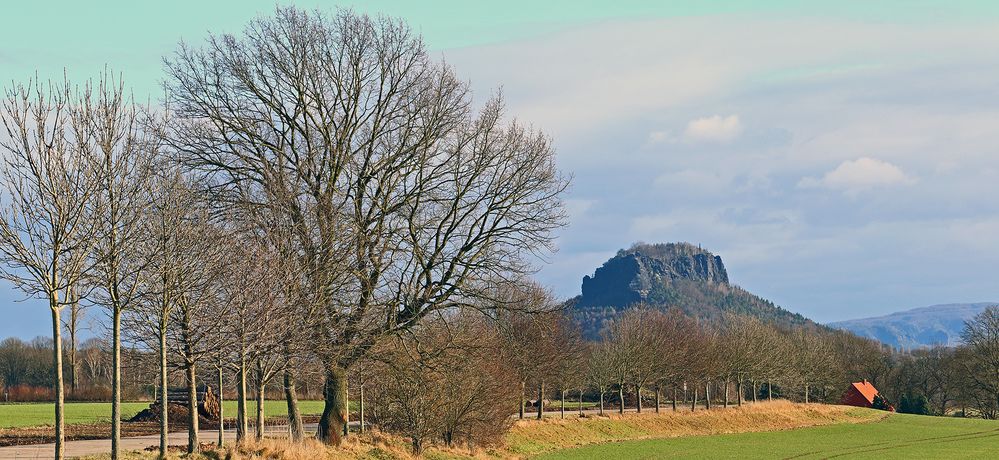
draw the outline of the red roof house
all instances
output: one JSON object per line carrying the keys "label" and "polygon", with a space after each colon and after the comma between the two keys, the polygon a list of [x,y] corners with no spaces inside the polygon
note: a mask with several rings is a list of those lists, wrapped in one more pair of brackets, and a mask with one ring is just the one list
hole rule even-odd
{"label": "red roof house", "polygon": [[872,407],[876,396],[878,395],[878,390],[869,382],[866,379],[860,382],[855,382],[851,384],[841,398],[841,404],[860,407]]}

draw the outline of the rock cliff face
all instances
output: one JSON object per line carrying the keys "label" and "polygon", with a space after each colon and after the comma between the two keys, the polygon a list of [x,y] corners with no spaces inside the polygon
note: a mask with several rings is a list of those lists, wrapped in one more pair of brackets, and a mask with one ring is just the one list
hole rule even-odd
{"label": "rock cliff face", "polygon": [[802,316],[780,308],[769,301],[731,284],[721,258],[704,249],[687,243],[639,244],[622,251],[596,269],[593,276],[584,276],[582,284],[582,294],[568,301],[568,306],[588,337],[597,339],[604,324],[618,316],[622,311],[642,303],[654,308],[676,308],[693,317],[709,321],[716,320],[726,313],[754,316],[763,320],[786,326],[814,324]]}
{"label": "rock cliff face", "polygon": [[595,270],[594,277],[584,276],[582,283],[582,296],[577,304],[582,307],[597,306],[624,307],[635,303],[648,301],[654,289],[671,284],[677,280],[693,280],[707,283],[728,284],[728,276],[721,258],[705,250],[687,243],[667,243],[669,244],[635,245],[631,249],[619,251],[617,255]]}

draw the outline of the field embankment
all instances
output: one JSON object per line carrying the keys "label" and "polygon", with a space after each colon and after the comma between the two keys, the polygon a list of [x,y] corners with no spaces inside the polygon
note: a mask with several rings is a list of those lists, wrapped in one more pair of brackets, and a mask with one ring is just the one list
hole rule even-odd
{"label": "field embankment", "polygon": [[528,457],[548,452],[594,444],[635,440],[673,438],[706,435],[785,430],[797,428],[844,423],[858,423],[875,421],[885,416],[885,412],[850,407],[815,404],[799,404],[783,401],[773,401],[746,405],[740,408],[672,412],[671,408],[660,414],[651,413],[618,415],[603,417],[552,419],[540,421],[518,422],[507,436],[507,445],[504,450],[515,456]]}

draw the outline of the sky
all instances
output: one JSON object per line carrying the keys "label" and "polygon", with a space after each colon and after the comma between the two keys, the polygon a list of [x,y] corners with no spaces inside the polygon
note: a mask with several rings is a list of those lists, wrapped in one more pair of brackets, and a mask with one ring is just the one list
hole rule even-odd
{"label": "sky", "polygon": [[[636,242],[693,242],[723,257],[733,283],[820,322],[878,315],[913,307],[954,302],[999,301],[994,269],[999,263],[999,2],[945,1],[706,1],[702,2],[460,1],[182,1],[164,2],[106,1],[35,1],[4,4],[5,26],[0,31],[0,85],[23,81],[32,76],[90,78],[108,66],[123,76],[137,98],[154,101],[161,95],[162,61],[182,40],[196,46],[210,32],[238,33],[247,21],[283,4],[328,10],[338,7],[402,18],[422,34],[432,54],[455,68],[480,102],[501,88],[510,116],[552,136],[561,168],[574,177],[566,199],[572,223],[559,233],[559,250],[542,265],[537,277],[563,298],[578,294],[582,278],[619,250]],[[0,287],[0,337],[51,335],[48,308],[2,283]]]}

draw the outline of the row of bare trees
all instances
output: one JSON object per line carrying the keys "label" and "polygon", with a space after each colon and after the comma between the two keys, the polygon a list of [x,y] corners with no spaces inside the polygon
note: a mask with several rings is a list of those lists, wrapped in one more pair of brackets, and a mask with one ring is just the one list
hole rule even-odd
{"label": "row of bare trees", "polygon": [[[510,340],[521,358],[513,360],[522,384],[520,418],[524,417],[524,395],[537,395],[533,403],[540,419],[546,399],[558,399],[564,408],[567,393],[576,395],[581,407],[585,396],[602,414],[611,399],[622,414],[627,403],[641,413],[650,402],[658,413],[665,400],[675,410],[686,402],[693,411],[700,402],[708,409],[713,403],[742,405],[744,400],[788,398],[804,402],[838,403],[848,383],[868,379],[901,411],[943,415],[959,414],[995,418],[999,404],[999,362],[995,359],[999,344],[999,309],[993,307],[966,324],[963,346],[900,353],[871,340],[817,326],[784,328],[750,317],[729,314],[718,321],[698,321],[676,310],[639,306],[619,314],[604,326],[599,342],[583,342],[573,323],[553,312],[548,316],[515,316],[515,334]],[[928,403],[905,402],[921,400]]]}
{"label": "row of bare trees", "polygon": [[784,395],[799,397],[806,402],[816,399],[816,393],[826,400],[840,396],[843,384],[852,376],[841,368],[837,341],[858,339],[816,328],[785,330],[751,317],[732,315],[717,323],[699,322],[675,309],[663,310],[639,306],[621,313],[603,328],[601,341],[586,343],[569,319],[557,315],[543,322],[535,315],[516,324],[517,335],[511,341],[524,348],[521,357],[539,357],[538,361],[527,359],[520,363],[522,384],[537,389],[536,407],[540,418],[545,400],[553,390],[564,407],[566,394],[576,393],[581,403],[584,391],[595,396],[601,414],[612,391],[619,411],[623,414],[626,398],[633,400],[635,409],[641,413],[647,400],[651,400],[659,412],[663,399],[667,397],[675,411],[682,402],[690,402],[692,410],[700,400],[709,408],[713,400],[742,405],[744,397],[755,400],[764,388],[768,397],[773,397],[773,389],[779,386]]}
{"label": "row of bare trees", "polygon": [[[322,370],[325,405],[317,437],[337,445],[347,428],[347,369],[392,351],[381,347],[430,320],[447,325],[454,311],[482,309],[504,285],[520,282],[538,258],[553,249],[553,232],[566,222],[560,196],[569,182],[557,169],[549,138],[504,118],[502,99],[495,97],[476,110],[467,83],[428,55],[420,38],[399,21],[341,11],[330,15],[279,7],[273,16],[254,19],[240,35],[211,35],[199,49],[183,45],[166,62],[166,97],[161,106],[137,105],[113,73],[80,85],[34,81],[7,89],[2,107],[4,163],[0,175],[5,191],[0,212],[0,257],[3,277],[31,296],[45,299],[52,316],[56,401],[56,459],[63,454],[62,312],[84,303],[106,309],[112,357],[112,458],[119,457],[122,339],[141,344],[158,355],[160,395],[169,387],[169,370],[183,370],[189,395],[188,451],[198,450],[197,381],[205,367],[237,375],[239,438],[247,436],[246,387],[282,379],[294,439],[303,437],[295,390],[296,370],[310,365]],[[162,403],[160,453],[166,455],[167,409]],[[262,405],[258,404],[257,437],[261,436]]]}

